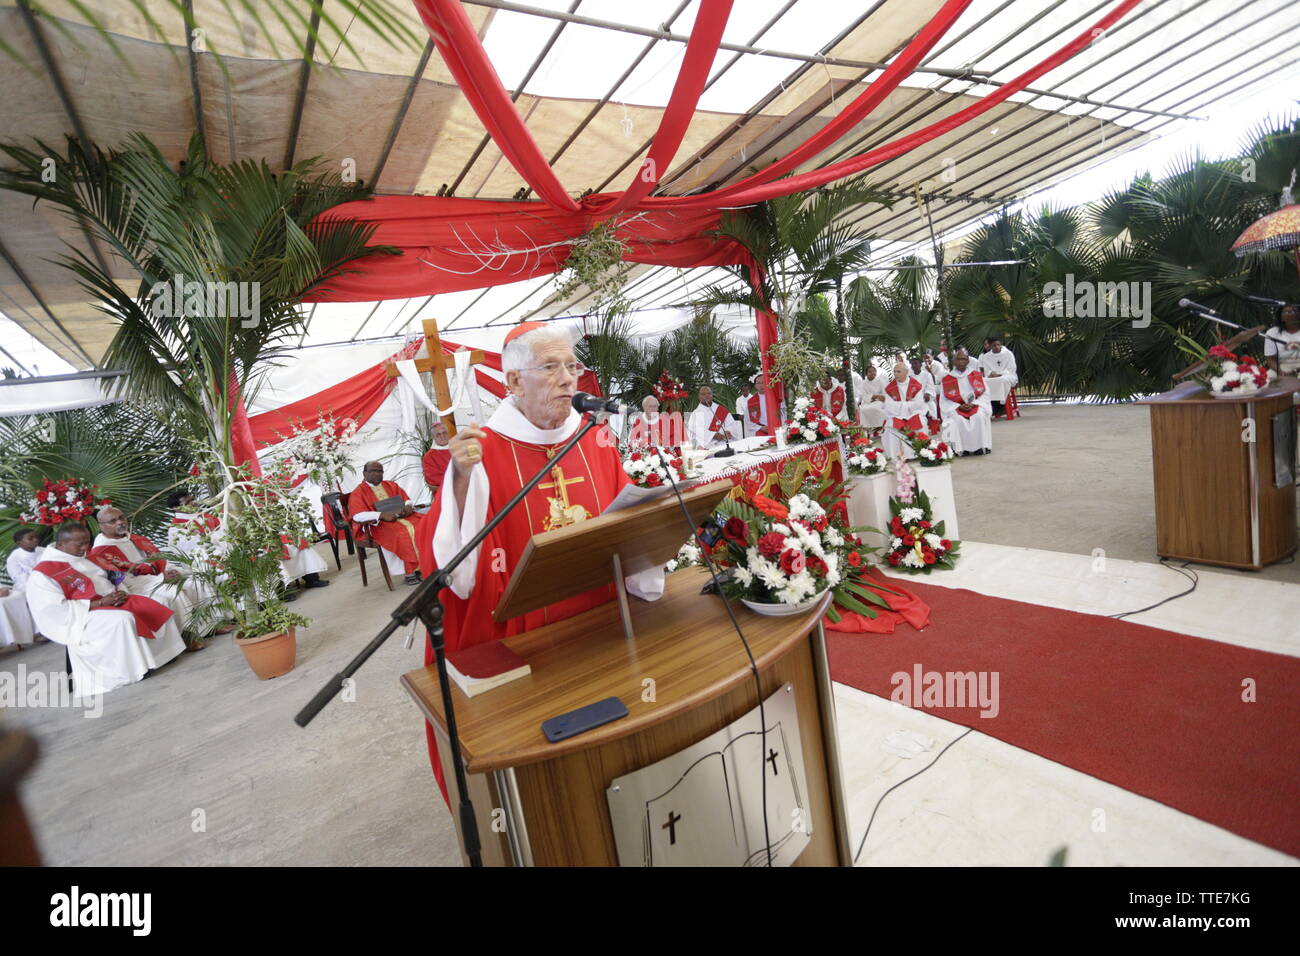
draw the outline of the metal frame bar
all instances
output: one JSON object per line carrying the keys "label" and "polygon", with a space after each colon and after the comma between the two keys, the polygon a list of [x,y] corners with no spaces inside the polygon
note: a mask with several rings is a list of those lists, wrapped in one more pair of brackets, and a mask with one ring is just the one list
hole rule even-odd
{"label": "metal frame bar", "polygon": [[416,68],[408,83],[404,96],[391,125],[379,158],[371,177],[370,186],[372,192],[377,191],[379,179],[385,167],[410,106],[434,48],[431,38],[426,44]]}
{"label": "metal frame bar", "polygon": [[319,0],[319,4],[313,4],[309,30],[306,39],[295,98],[295,103],[291,118],[283,168],[287,170],[293,166],[296,150],[296,144],[299,132],[312,69],[312,65],[323,5],[326,0]]}
{"label": "metal frame bar", "polygon": [[[198,68],[198,53],[193,49],[193,43],[187,42],[188,59],[192,98],[195,117],[195,128],[198,134],[205,154],[207,153],[206,127]],[[193,10],[193,0],[184,0],[183,9],[183,18],[185,26],[185,33],[188,42],[190,26],[194,23]]]}
{"label": "metal frame bar", "polygon": [[[555,28],[519,84],[517,89],[511,93],[511,103],[517,102],[524,90],[551,50],[568,22],[561,22]],[[478,145],[448,190],[446,195],[453,195],[492,139],[490,133],[485,133]],[[578,8],[582,0],[573,0],[569,8],[570,15]]]}

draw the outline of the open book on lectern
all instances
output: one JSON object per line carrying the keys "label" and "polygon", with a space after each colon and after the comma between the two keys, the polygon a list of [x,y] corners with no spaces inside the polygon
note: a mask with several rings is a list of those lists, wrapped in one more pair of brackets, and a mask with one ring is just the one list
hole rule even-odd
{"label": "open book on lectern", "polygon": [[623,577],[664,565],[677,554],[681,546],[733,488],[729,482],[720,481],[682,491],[682,500],[692,520],[689,529],[675,493],[531,536],[493,617],[500,622],[610,583],[619,587],[621,602]]}

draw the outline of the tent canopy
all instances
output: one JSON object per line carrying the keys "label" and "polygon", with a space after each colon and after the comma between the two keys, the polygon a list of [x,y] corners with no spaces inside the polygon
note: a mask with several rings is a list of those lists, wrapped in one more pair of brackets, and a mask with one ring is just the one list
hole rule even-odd
{"label": "tent canopy", "polygon": [[[304,70],[300,50],[309,32],[264,16],[265,34],[240,4],[194,0],[194,18],[203,32],[194,51],[183,20],[169,2],[146,2],[156,28],[130,3],[95,12],[135,74],[67,0],[44,3],[59,25],[0,0],[0,31],[34,71],[7,61],[0,116],[10,141],[59,143],[72,134],[109,147],[139,129],[178,161],[196,127],[219,162],[262,156],[274,167],[313,155],[355,172],[381,195],[438,194],[491,199],[533,198],[456,85],[410,0],[388,2],[418,41],[390,46],[355,19],[342,18],[348,43],[324,28],[309,54],[321,69]],[[868,171],[867,180],[898,195],[893,208],[866,207],[856,215],[884,253],[929,249],[929,228],[912,195],[919,184],[940,234],[1125,150],[1159,132],[1297,72],[1292,49],[1300,29],[1285,0],[1146,1],[1076,57],[978,119]],[[527,4],[465,0],[464,7],[525,124],[569,194],[625,188],[647,152],[678,73],[700,0],[549,0]],[[833,0],[749,0],[734,4],[698,110],[655,195],[684,195],[732,183],[783,155],[833,119],[941,8],[941,0],[877,0],[856,6]],[[903,85],[842,140],[797,168],[802,173],[872,148],[951,115],[1042,59],[1114,6],[1113,1],[975,0]],[[78,369],[98,363],[114,330],[66,272],[51,261],[70,243],[109,259],[58,212],[0,192],[0,310]],[[402,301],[313,305],[305,345],[403,334],[431,315],[456,331],[540,316],[582,314],[583,299],[557,300],[553,276],[527,282]],[[635,265],[628,288],[648,329],[681,319],[670,307],[722,273]]]}

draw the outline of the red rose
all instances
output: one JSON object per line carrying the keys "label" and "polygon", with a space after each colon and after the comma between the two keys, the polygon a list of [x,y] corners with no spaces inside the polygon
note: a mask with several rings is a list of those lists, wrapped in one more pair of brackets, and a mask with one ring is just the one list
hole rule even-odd
{"label": "red rose", "polygon": [[935,555],[931,550],[923,555],[923,560],[925,564],[930,565],[935,563],[936,559]]}
{"label": "red rose", "polygon": [[827,565],[822,559],[815,556],[810,556],[806,559],[808,567],[815,575],[824,576],[828,573],[829,569]]}
{"label": "red rose", "polygon": [[650,473],[644,478],[646,486],[651,487],[656,487],[663,483],[658,473]]}
{"label": "red rose", "polygon": [[897,553],[892,553],[888,555],[887,560],[891,566],[897,566],[901,560],[901,556]]}
{"label": "red rose", "polygon": [[921,520],[919,523],[920,527],[924,529],[928,529],[931,528],[931,523],[925,520]]}
{"label": "red rose", "polygon": [[749,527],[745,521],[737,517],[731,517],[725,523],[722,530],[723,538],[744,548],[748,545]]}
{"label": "red rose", "polygon": [[900,517],[898,516],[894,516],[891,522],[891,531],[896,535],[901,536],[904,532],[904,527]]}
{"label": "red rose", "polygon": [[915,544],[915,539],[913,535],[906,533],[902,534],[902,542],[904,546],[910,547]]}
{"label": "red rose", "polygon": [[633,452],[629,459],[632,461],[637,461],[641,460],[641,456],[640,452]]}
{"label": "red rose", "polygon": [[784,536],[776,532],[770,532],[763,535],[758,539],[757,548],[761,555],[769,559],[775,558],[781,553],[783,546]]}
{"label": "red rose", "polygon": [[949,539],[941,539],[940,546],[942,550],[949,550],[951,547],[951,543]]}
{"label": "red rose", "polygon": [[779,561],[782,570],[789,574],[798,574],[805,570],[806,566],[806,559],[802,551],[794,549],[787,549],[781,553]]}
{"label": "red rose", "polygon": [[817,518],[813,523],[814,529],[820,532],[826,530],[828,523],[827,516],[823,515]]}

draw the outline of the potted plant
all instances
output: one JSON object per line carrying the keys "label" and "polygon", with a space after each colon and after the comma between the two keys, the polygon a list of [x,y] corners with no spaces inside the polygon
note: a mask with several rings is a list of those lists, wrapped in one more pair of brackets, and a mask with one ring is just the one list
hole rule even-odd
{"label": "potted plant", "polygon": [[282,563],[288,542],[304,539],[310,531],[310,505],[292,489],[292,465],[287,461],[261,477],[252,475],[248,465],[230,469],[216,454],[202,454],[199,469],[210,486],[220,490],[195,509],[200,515],[187,530],[197,542],[187,555],[168,555],[188,567],[190,575],[199,582],[205,597],[192,612],[199,624],[233,621],[234,639],[261,680],[279,676],[293,669],[296,653],[296,628],[308,626],[311,620],[288,609],[282,595]]}

